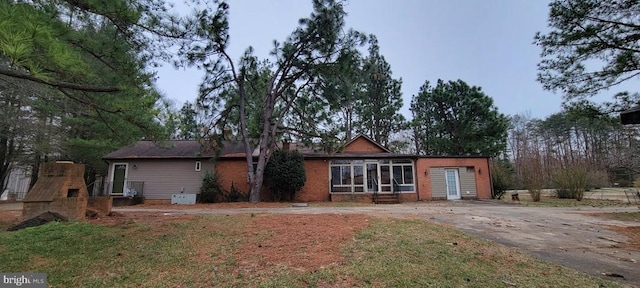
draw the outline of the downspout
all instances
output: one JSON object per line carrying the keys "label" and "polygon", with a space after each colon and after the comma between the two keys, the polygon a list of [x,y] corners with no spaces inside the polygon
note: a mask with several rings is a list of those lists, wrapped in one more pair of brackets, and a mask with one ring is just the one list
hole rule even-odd
{"label": "downspout", "polygon": [[493,179],[491,173],[492,169],[491,168],[491,164],[489,160],[491,158],[487,157],[487,162],[488,172],[490,187],[490,195],[492,200],[494,196]]}
{"label": "downspout", "polygon": [[415,178],[413,179],[416,179],[415,188],[417,195],[417,201],[420,201],[419,183],[418,176],[418,160],[421,158],[417,157],[416,158],[414,162],[414,176]]}

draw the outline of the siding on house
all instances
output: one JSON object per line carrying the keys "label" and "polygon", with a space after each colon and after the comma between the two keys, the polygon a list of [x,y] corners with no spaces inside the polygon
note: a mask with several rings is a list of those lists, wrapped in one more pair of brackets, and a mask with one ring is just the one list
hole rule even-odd
{"label": "siding on house", "polygon": [[430,170],[432,190],[432,197],[436,198],[447,197],[446,184],[445,169],[453,169],[458,170],[460,189],[460,193],[462,197],[477,197],[476,180],[475,167],[432,167]]}
{"label": "siding on house", "polygon": [[475,167],[461,167],[457,170],[459,170],[460,192],[462,197],[477,197],[475,176],[476,177],[475,171],[476,171]]}
{"label": "siding on house", "polygon": [[431,182],[432,198],[438,198],[442,197],[447,198],[446,185],[445,172],[444,168],[435,168],[431,167],[429,173]]}
{"label": "siding on house", "polygon": [[[203,178],[207,172],[213,172],[214,168],[213,163],[205,159],[200,160],[196,159],[155,159],[151,160],[124,160],[120,161],[116,160],[111,161],[110,166],[109,173],[112,173],[114,164],[124,163],[128,164],[127,171],[127,181],[144,181],[144,188],[143,192],[145,199],[171,199],[172,194],[182,193],[194,194],[199,193]],[[201,168],[199,172],[195,170],[196,161],[201,161]],[[106,181],[112,181],[110,174]],[[132,167],[136,165],[135,169]]]}
{"label": "siding on house", "polygon": [[[489,199],[491,196],[491,183],[488,158],[484,157],[444,157],[440,158],[432,157],[423,157],[416,160],[416,177],[419,200],[446,199],[446,181],[444,175],[444,168],[458,168],[459,172],[461,193],[461,197],[476,197],[482,199]],[[467,167],[473,167],[473,171],[467,171]],[[467,190],[471,193],[469,195],[465,194]]]}

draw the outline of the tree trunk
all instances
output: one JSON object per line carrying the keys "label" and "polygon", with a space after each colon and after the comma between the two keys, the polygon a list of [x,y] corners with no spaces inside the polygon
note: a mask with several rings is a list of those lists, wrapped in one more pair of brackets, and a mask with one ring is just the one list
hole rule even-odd
{"label": "tree trunk", "polygon": [[353,111],[352,113],[352,109],[349,105],[344,111],[345,119],[345,140],[347,141],[351,140],[352,136],[351,132],[352,126],[352,117]]}
{"label": "tree trunk", "polygon": [[33,159],[33,164],[31,168],[31,175],[29,187],[29,191],[34,186],[38,179],[39,165],[40,167],[41,159],[41,154],[38,152],[36,152]]}
{"label": "tree trunk", "polygon": [[260,202],[261,190],[264,180],[264,172],[266,165],[271,153],[271,150],[274,139],[273,139],[276,127],[275,123],[272,123],[273,114],[277,95],[273,93],[268,94],[264,104],[263,125],[258,148],[259,152],[258,160],[251,184],[250,201],[252,203],[256,203]]}
{"label": "tree trunk", "polygon": [[9,146],[8,141],[10,140],[5,137],[0,137],[0,194],[4,190],[8,177],[11,160],[11,154],[9,150]]}

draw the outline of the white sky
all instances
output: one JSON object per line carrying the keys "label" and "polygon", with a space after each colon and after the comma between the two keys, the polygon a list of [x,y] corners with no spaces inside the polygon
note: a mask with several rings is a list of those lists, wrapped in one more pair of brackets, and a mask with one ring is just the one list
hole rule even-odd
{"label": "white sky", "polygon": [[[486,94],[493,98],[499,111],[508,115],[527,112],[538,119],[561,110],[561,95],[545,91],[536,79],[540,48],[532,44],[536,31],[547,31],[548,0],[349,0],[347,6],[347,26],[368,34],[375,34],[378,38],[381,52],[390,64],[395,78],[403,78],[404,107],[400,112],[411,119],[409,108],[412,95],[417,94],[425,80],[435,83],[439,78],[446,81],[460,79],[471,85],[480,86]],[[230,0],[230,55],[237,60],[248,46],[253,46],[256,55],[261,58],[267,58],[274,39],[282,41],[295,29],[299,18],[308,16],[312,9],[311,0]],[[168,99],[173,99],[178,108],[186,101],[195,101],[202,73],[194,69],[175,70],[168,65],[158,71],[158,86]]]}

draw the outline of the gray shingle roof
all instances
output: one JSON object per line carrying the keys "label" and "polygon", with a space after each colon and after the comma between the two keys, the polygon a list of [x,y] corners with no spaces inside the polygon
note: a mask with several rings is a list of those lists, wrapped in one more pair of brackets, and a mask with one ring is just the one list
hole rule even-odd
{"label": "gray shingle roof", "polygon": [[[103,159],[109,160],[112,159],[144,159],[159,158],[166,159],[211,158],[215,156],[218,150],[208,142],[203,142],[187,140],[170,140],[161,142],[147,141],[140,141],[128,146],[123,147],[104,156]],[[237,153],[244,153],[243,146],[238,143],[229,142],[224,144],[223,150],[221,151],[221,155]]]}

